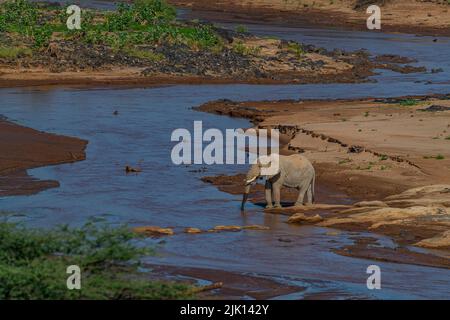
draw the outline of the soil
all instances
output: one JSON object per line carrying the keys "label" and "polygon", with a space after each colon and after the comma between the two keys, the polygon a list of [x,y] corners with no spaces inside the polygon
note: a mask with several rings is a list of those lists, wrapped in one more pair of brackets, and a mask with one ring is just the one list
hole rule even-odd
{"label": "soil", "polygon": [[281,296],[304,291],[306,288],[283,284],[273,280],[252,275],[221,270],[157,265],[148,265],[152,270],[151,275],[157,280],[162,279],[166,280],[171,278],[178,281],[183,280],[195,285],[200,280],[216,283],[222,282],[223,284],[220,288],[200,293],[197,298],[204,300],[220,300],[241,299],[244,297],[249,297],[253,299],[264,300],[274,298]]}
{"label": "soil", "polygon": [[44,166],[53,165],[84,160],[87,141],[75,138],[67,137],[41,132],[12,123],[5,120],[0,120],[0,150],[2,150],[2,155],[0,158],[0,196],[23,195],[27,195],[34,194],[49,188],[54,188],[59,186],[58,181],[48,180],[39,180],[29,176],[25,170]]}

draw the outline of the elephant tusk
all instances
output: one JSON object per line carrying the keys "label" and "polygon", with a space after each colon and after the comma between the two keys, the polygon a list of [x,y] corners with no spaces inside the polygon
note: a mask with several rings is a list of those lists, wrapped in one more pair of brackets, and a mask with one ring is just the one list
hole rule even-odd
{"label": "elephant tusk", "polygon": [[248,185],[252,184],[257,178],[258,177],[255,177],[249,180],[247,180],[245,184]]}

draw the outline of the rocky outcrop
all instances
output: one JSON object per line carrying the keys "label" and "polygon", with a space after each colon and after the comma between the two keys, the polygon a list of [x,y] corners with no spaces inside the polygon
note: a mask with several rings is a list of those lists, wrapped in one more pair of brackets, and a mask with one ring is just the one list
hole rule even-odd
{"label": "rocky outcrop", "polygon": [[320,215],[308,216],[302,213],[297,213],[293,215],[288,219],[288,223],[307,224],[311,224],[320,222],[324,220]]}
{"label": "rocky outcrop", "polygon": [[174,235],[174,233],[173,229],[169,228],[163,228],[155,226],[145,226],[141,227],[137,227],[133,228],[133,232],[140,234],[142,234],[148,236],[169,236]]}
{"label": "rocky outcrop", "polygon": [[428,248],[450,248],[450,185],[432,185],[410,189],[400,194],[387,197],[384,201],[380,201],[360,202],[355,204],[353,208],[341,211],[335,216],[329,218],[324,221],[319,223],[320,226],[328,227],[366,229],[389,235],[399,239],[407,243]]}
{"label": "rocky outcrop", "polygon": [[426,239],[423,240],[415,244],[415,245],[427,248],[443,248],[450,249],[450,230],[447,231],[442,233],[432,238]]}

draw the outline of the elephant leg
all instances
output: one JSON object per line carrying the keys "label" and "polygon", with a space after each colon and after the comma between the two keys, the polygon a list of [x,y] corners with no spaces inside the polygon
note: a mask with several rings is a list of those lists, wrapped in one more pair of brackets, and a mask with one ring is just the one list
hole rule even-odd
{"label": "elephant leg", "polygon": [[295,204],[295,206],[303,206],[304,199],[306,191],[307,191],[307,187],[303,186],[301,186],[299,190],[299,195],[297,200]]}
{"label": "elephant leg", "polygon": [[313,201],[312,190],[312,184],[310,184],[307,190],[306,196],[307,198],[307,205],[312,205]]}
{"label": "elephant leg", "polygon": [[282,208],[280,197],[281,188],[281,184],[277,183],[274,183],[273,186],[273,196],[275,204],[275,208]]}
{"label": "elephant leg", "polygon": [[268,181],[266,181],[265,186],[265,190],[266,206],[267,209],[273,208],[272,197],[272,183],[271,183]]}

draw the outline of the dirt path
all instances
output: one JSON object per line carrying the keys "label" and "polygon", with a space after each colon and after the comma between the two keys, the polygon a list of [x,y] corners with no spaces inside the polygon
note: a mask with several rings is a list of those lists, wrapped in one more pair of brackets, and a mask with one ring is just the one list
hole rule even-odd
{"label": "dirt path", "polygon": [[51,180],[38,180],[31,177],[27,174],[26,170],[43,166],[74,162],[84,160],[87,141],[75,138],[61,136],[40,132],[33,129],[14,124],[5,120],[0,120],[0,148],[1,152],[0,163],[0,196],[23,195],[28,195],[36,193],[49,188],[58,187],[59,182]]}
{"label": "dirt path", "polygon": [[382,12],[382,31],[408,33],[424,35],[445,36],[450,36],[450,5],[444,2],[440,4],[436,1],[415,1],[411,0],[381,1],[363,1],[341,0],[334,1],[324,0],[304,0],[300,1],[294,0],[287,1],[283,0],[248,0],[244,1],[230,0],[212,1],[200,0],[169,0],[172,4],[193,9],[197,17],[213,20],[241,21],[242,23],[256,21],[286,25],[331,28],[336,27],[356,30],[367,31],[366,21],[369,16],[366,12],[367,7],[372,3],[380,5]]}

